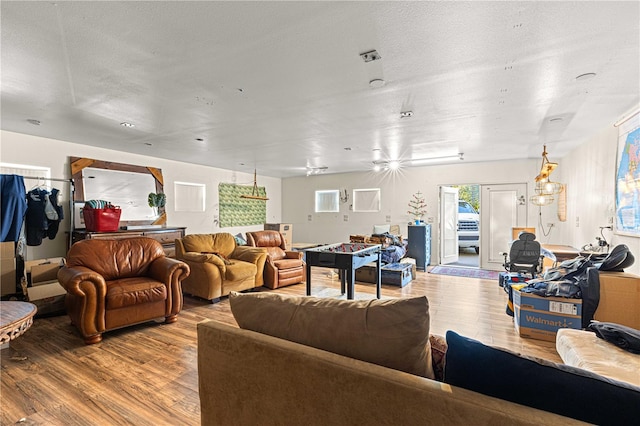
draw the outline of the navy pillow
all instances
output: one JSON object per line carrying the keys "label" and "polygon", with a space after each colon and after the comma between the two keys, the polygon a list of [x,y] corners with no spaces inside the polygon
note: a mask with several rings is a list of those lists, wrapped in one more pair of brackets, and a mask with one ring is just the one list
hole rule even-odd
{"label": "navy pillow", "polygon": [[447,349],[445,360],[444,382],[456,386],[531,407],[600,425],[615,424],[636,424],[640,418],[640,388],[629,384],[612,380],[578,368],[538,359],[524,357],[508,351],[487,346],[478,341],[461,336],[452,331],[446,331]]}

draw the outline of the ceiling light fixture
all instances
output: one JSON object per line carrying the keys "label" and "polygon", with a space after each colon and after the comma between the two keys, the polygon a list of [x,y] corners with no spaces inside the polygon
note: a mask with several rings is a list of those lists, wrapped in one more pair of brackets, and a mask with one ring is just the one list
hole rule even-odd
{"label": "ceiling light fixture", "polygon": [[130,128],[135,127],[135,125],[131,123],[127,122],[121,122],[120,125],[124,127]]}
{"label": "ceiling light fixture", "polygon": [[307,172],[306,174],[307,176],[320,174],[325,172],[328,168],[327,166],[311,167],[307,166]]}
{"label": "ceiling light fixture", "polygon": [[464,160],[464,153],[457,153],[459,154],[434,157],[417,158],[410,160],[410,164],[414,166],[424,164],[436,162],[442,162],[452,160],[457,160],[461,161]]}
{"label": "ceiling light fixture", "polygon": [[413,116],[413,111],[404,111],[400,113],[400,118],[409,118]]}
{"label": "ceiling light fixture", "polygon": [[372,88],[380,88],[386,85],[386,81],[382,79],[373,79],[369,81],[369,86]]}
{"label": "ceiling light fixture", "polygon": [[585,73],[577,76],[575,79],[578,81],[584,81],[589,80],[595,77],[596,75],[596,73],[590,72],[589,73]]}
{"label": "ceiling light fixture", "polygon": [[27,119],[27,123],[28,122],[33,125],[37,125],[37,126],[41,124],[41,122],[39,120],[35,119]]}
{"label": "ceiling light fixture", "polygon": [[545,206],[551,204],[554,200],[554,195],[562,192],[564,187],[561,183],[553,182],[549,179],[551,174],[557,167],[559,164],[550,162],[547,157],[546,144],[543,148],[541,169],[535,180],[536,184],[535,189],[536,195],[530,196],[530,202],[537,206]]}

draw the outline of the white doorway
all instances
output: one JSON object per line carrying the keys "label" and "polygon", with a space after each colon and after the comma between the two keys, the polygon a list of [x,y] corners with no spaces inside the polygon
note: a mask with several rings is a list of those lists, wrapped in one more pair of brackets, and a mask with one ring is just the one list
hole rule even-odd
{"label": "white doorway", "polygon": [[440,243],[439,247],[440,259],[440,264],[450,264],[458,261],[458,189],[453,187],[440,186],[440,230]]}
{"label": "white doorway", "polygon": [[504,257],[498,253],[507,251],[512,240],[512,227],[527,227],[527,203],[526,192],[527,186],[524,182],[520,184],[507,184],[481,185],[480,236],[481,245],[480,252],[480,265],[483,269],[496,270],[503,270]]}

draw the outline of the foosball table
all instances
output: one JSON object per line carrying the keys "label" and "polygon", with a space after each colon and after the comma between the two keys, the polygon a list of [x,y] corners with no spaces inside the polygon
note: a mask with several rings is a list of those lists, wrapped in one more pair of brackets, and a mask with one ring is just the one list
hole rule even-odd
{"label": "foosball table", "polygon": [[353,299],[355,291],[355,270],[369,263],[376,262],[376,295],[379,300],[381,296],[381,244],[351,243],[337,243],[308,249],[305,250],[306,262],[306,295],[311,296],[311,267],[322,267],[336,269],[340,269],[341,291],[344,295],[346,286],[347,299]]}

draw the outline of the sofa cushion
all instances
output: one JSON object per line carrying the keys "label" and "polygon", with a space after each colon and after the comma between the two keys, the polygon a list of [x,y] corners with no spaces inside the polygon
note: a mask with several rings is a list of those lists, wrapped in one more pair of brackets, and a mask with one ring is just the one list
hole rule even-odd
{"label": "sofa cushion", "polygon": [[621,382],[609,379],[581,369],[530,357],[521,356],[509,351],[487,346],[478,341],[461,336],[449,330],[446,335],[447,345],[444,379],[446,383],[499,398],[595,424],[634,424],[640,417],[640,388]]}
{"label": "sofa cushion", "polygon": [[594,333],[589,331],[565,328],[560,328],[557,333],[556,340],[556,350],[565,364],[584,369],[609,378],[630,383],[640,387],[640,355],[630,353],[598,337]]}
{"label": "sofa cushion", "polygon": [[230,264],[227,264],[226,269],[225,276],[225,280],[232,281],[241,281],[250,278],[254,278],[257,272],[257,267],[255,264],[247,262],[237,260],[233,260]]}
{"label": "sofa cushion", "polygon": [[433,379],[429,338],[429,321],[428,302],[426,297],[383,300],[341,300],[330,298],[302,297],[263,292],[250,294],[231,292],[229,298],[232,312],[239,326],[243,328],[346,356]]}
{"label": "sofa cushion", "polygon": [[162,301],[167,299],[167,289],[164,283],[145,277],[135,277],[133,278],[125,278],[107,282],[107,291],[105,303],[105,309],[108,310],[147,303]]}
{"label": "sofa cushion", "polygon": [[190,234],[185,236],[182,240],[183,245],[186,252],[209,253],[215,253],[225,257],[229,257],[236,247],[235,237],[229,233],[217,233],[215,234]]}

